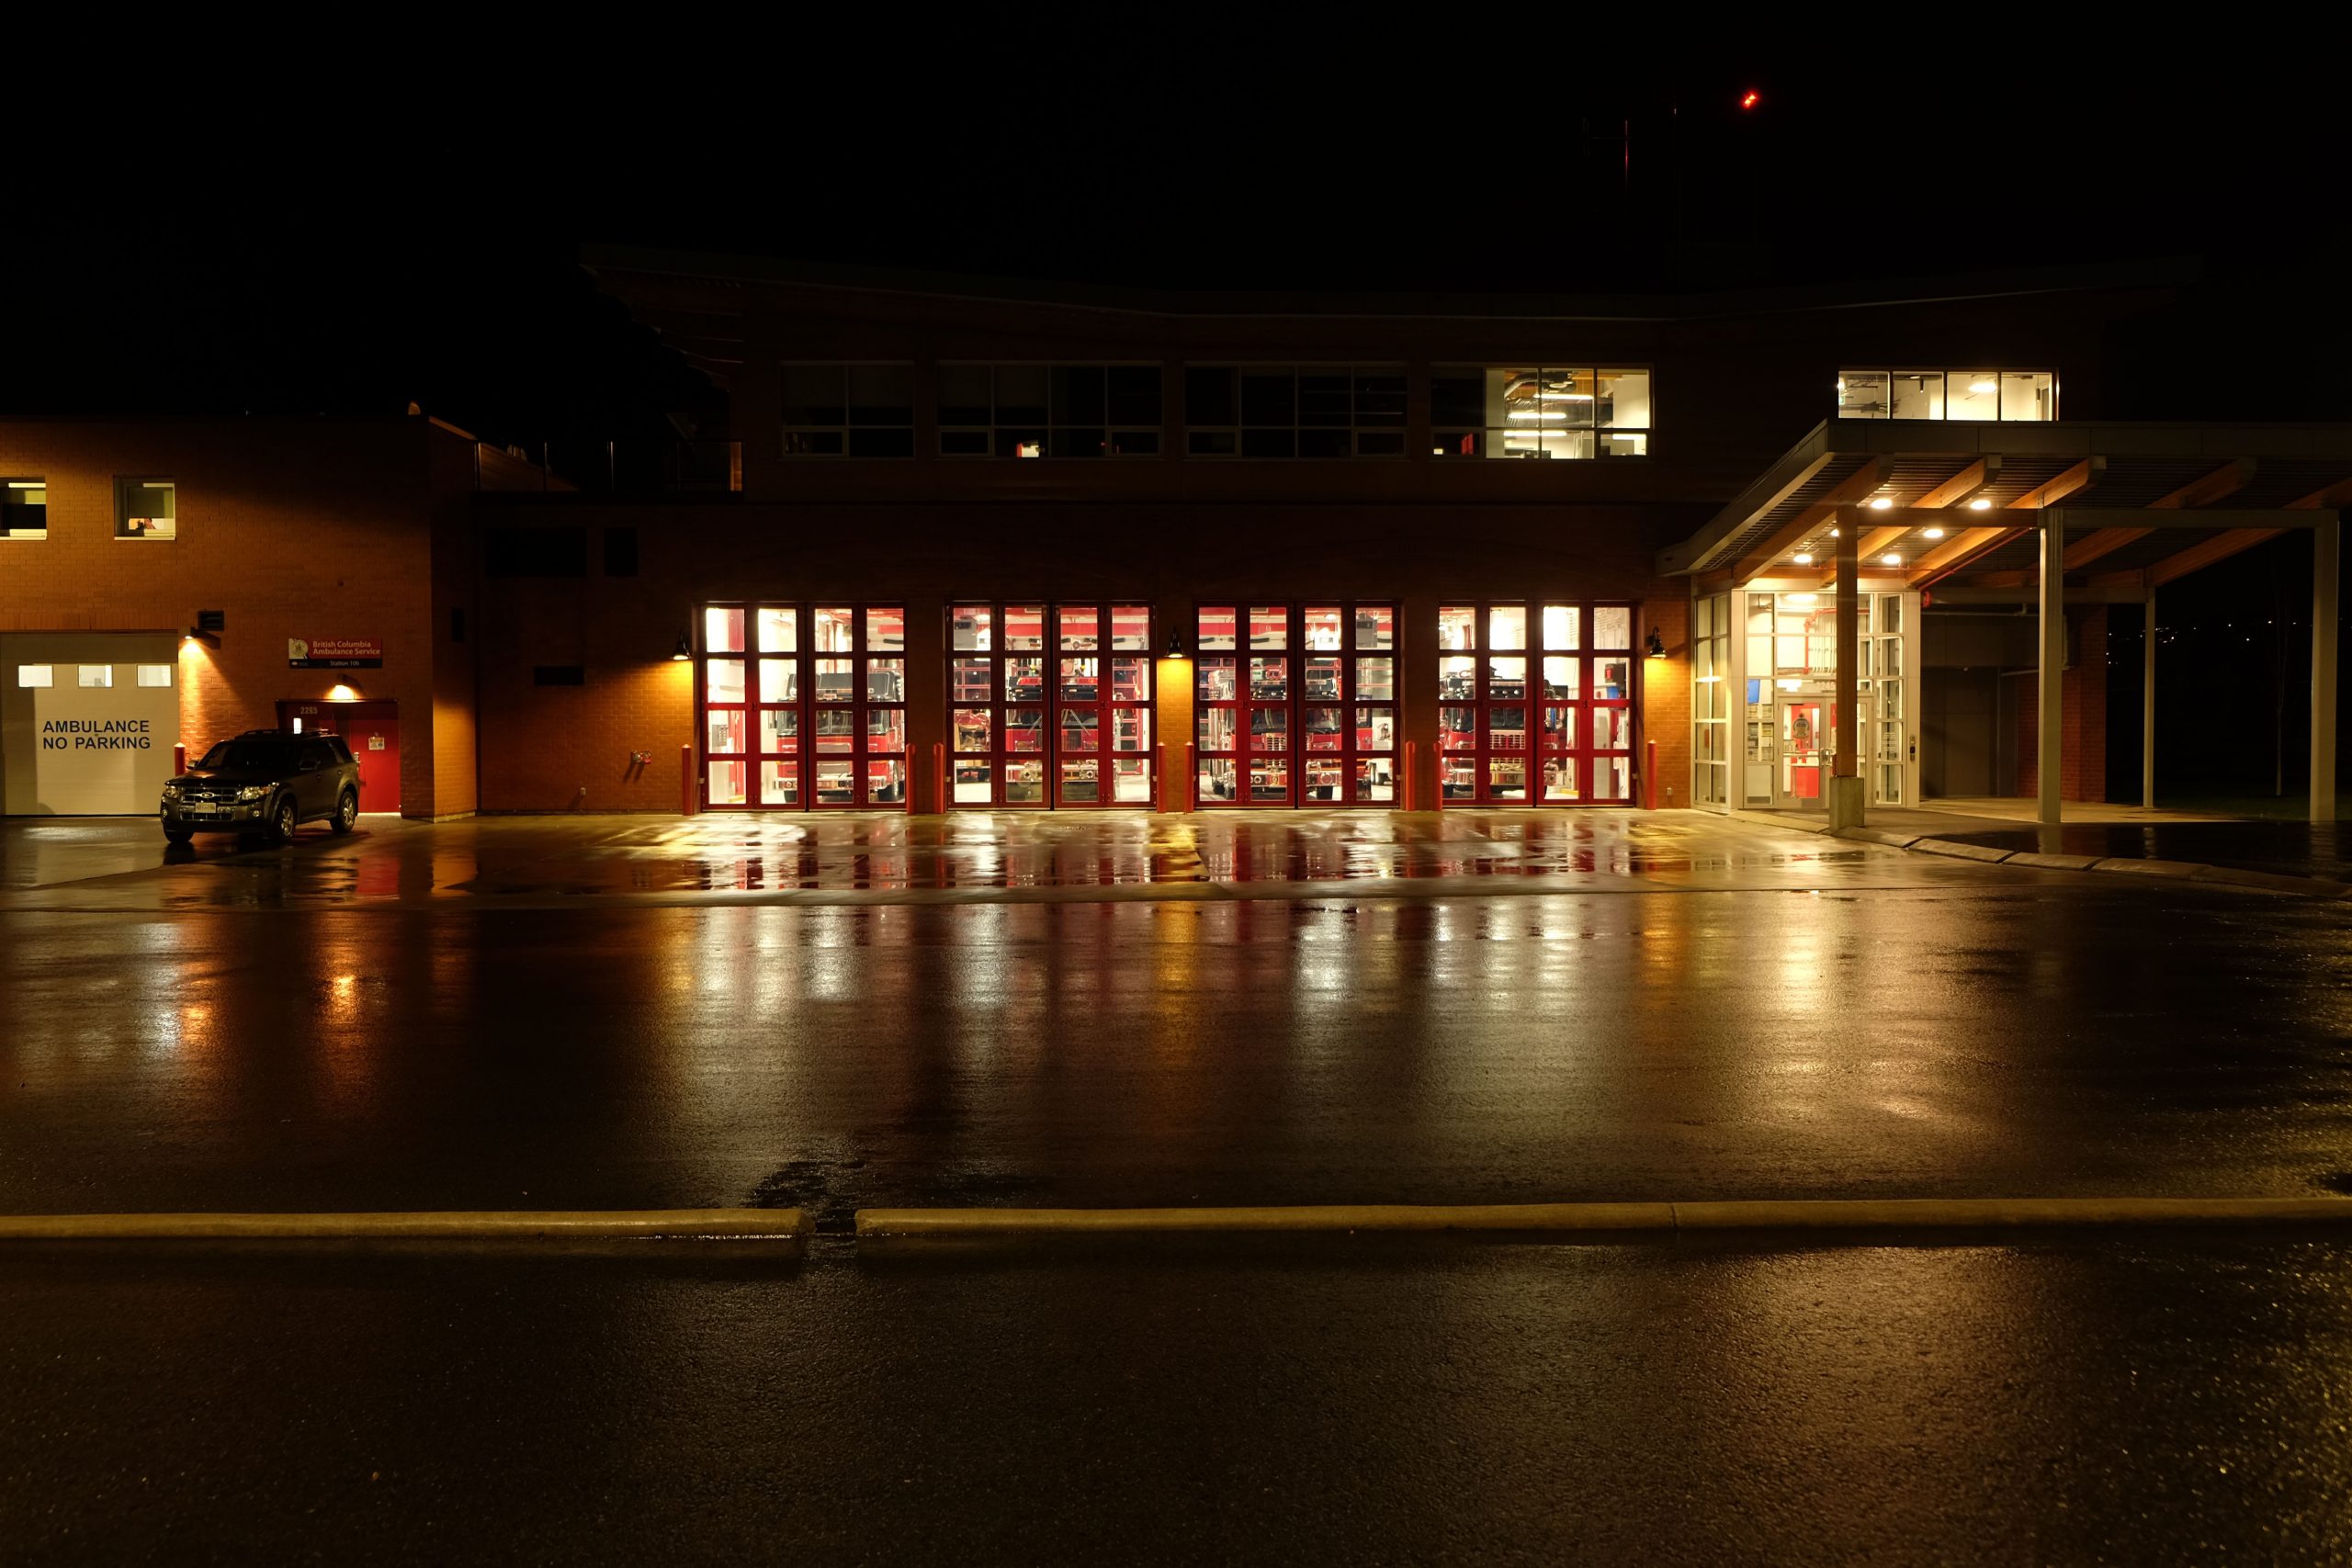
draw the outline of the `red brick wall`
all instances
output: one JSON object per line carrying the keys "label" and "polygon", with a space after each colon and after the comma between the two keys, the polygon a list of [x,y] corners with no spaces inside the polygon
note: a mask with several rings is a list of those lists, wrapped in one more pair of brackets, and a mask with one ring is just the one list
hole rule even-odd
{"label": "red brick wall", "polygon": [[[2062,678],[2061,798],[2091,803],[2106,799],[2107,699],[2107,611],[2104,605],[2081,606],[2068,614],[2069,665]],[[2029,680],[2018,711],[2018,796],[2030,797],[2039,794],[2039,711],[2032,682]]]}
{"label": "red brick wall", "polygon": [[[1417,744],[1415,802],[1436,798],[1437,605],[1476,598],[1635,600],[1637,647],[1655,624],[1672,657],[1645,663],[1646,728],[1635,737],[1659,742],[1659,783],[1688,803],[1687,587],[1651,577],[1657,520],[1632,508],[1233,506],[1207,513],[1180,507],[930,506],[599,505],[567,498],[484,497],[477,510],[482,527],[584,527],[590,570],[583,579],[484,579],[481,645],[481,810],[677,809],[679,748],[695,742],[691,668],[668,658],[702,602],[765,596],[799,602],[903,602],[909,610],[909,739],[917,807],[934,808],[933,744],[945,742],[944,622],[951,598],[1134,599],[1155,604],[1161,640],[1204,599],[1395,598],[1401,609],[1400,739]],[[604,576],[601,530],[620,525],[639,530],[639,576]],[[535,686],[535,665],[583,665],[582,687]],[[654,752],[650,769],[628,765],[635,750]]]}
{"label": "red brick wall", "polygon": [[1690,602],[1675,590],[1688,591],[1679,579],[1657,583],[1657,593],[1643,605],[1644,621],[1634,629],[1638,648],[1653,626],[1657,630],[1668,652],[1663,659],[1641,658],[1641,691],[1636,720],[1637,766],[1646,766],[1646,742],[1657,747],[1656,799],[1659,808],[1690,807],[1691,790]]}
{"label": "red brick wall", "polygon": [[[472,444],[437,428],[430,435],[432,572],[428,634],[433,649],[430,745],[433,785],[430,814],[440,818],[471,814],[478,808],[476,652],[479,641],[478,570],[470,494],[475,457]],[[464,621],[464,640],[458,635],[458,619]]]}
{"label": "red brick wall", "polygon": [[[288,637],[374,637],[384,643],[384,668],[348,675],[367,697],[398,701],[403,724],[402,811],[420,816],[435,809],[435,755],[426,739],[433,703],[424,422],[164,421],[123,423],[0,420],[0,477],[45,479],[50,500],[47,539],[0,541],[0,629],[183,630],[194,625],[199,609],[224,610],[227,628],[215,646],[184,643],[180,683],[180,737],[192,751],[245,728],[274,727],[277,700],[325,696],[336,672],[288,668]],[[175,537],[170,541],[115,538],[115,477],[170,478],[177,483]]]}

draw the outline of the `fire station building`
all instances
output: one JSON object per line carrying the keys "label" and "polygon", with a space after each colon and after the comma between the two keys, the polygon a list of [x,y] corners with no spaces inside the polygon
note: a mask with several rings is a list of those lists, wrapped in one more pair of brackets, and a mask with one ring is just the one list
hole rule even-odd
{"label": "fire station building", "polygon": [[1659,298],[1246,297],[1101,292],[614,249],[587,258],[598,283],[710,378],[718,408],[656,453],[622,447],[549,468],[424,415],[378,422],[0,423],[0,748],[6,814],[151,813],[174,755],[254,727],[335,730],[361,757],[367,808],[432,819],[484,812],[1762,807],[1847,812],[1947,794],[2105,798],[2106,606],[2149,604],[2167,581],[2290,528],[2312,531],[2326,604],[2314,651],[2314,754],[2333,804],[2335,509],[2352,498],[2352,435],[2338,427],[2128,423],[2108,418],[2108,344],[2184,282],[2159,273],[1989,276],[1952,285]]}

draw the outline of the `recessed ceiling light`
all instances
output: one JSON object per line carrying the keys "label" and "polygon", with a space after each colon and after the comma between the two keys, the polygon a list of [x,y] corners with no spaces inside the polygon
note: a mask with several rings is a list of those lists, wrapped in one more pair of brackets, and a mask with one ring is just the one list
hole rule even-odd
{"label": "recessed ceiling light", "polygon": [[1888,553],[1882,558],[1882,564],[1890,568],[1897,568],[1903,564],[1903,558],[1897,553]]}
{"label": "recessed ceiling light", "polygon": [[1923,536],[1931,540],[1944,538],[1946,530],[1939,526],[1931,526],[1923,530]]}
{"label": "recessed ceiling light", "polygon": [[1836,538],[1840,536],[1840,530],[1833,526],[1828,532],[1830,537]]}
{"label": "recessed ceiling light", "polygon": [[1987,498],[1980,497],[1971,501],[1968,504],[1970,510],[1981,512],[1991,508],[1993,502]]}
{"label": "recessed ceiling light", "polygon": [[1809,552],[1798,552],[1792,557],[1793,563],[1800,566],[1808,566],[1813,563],[1814,556]]}
{"label": "recessed ceiling light", "polygon": [[1891,498],[1882,496],[1872,499],[1869,503],[1871,509],[1880,511],[1888,510],[1893,504]]}

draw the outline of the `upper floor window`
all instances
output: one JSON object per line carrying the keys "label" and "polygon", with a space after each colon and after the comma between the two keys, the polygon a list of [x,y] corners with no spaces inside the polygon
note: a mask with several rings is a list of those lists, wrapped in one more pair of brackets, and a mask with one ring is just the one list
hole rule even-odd
{"label": "upper floor window", "polygon": [[1184,375],[1188,455],[1254,457],[1401,457],[1405,451],[1406,374],[1402,366],[1269,366],[1187,367]]}
{"label": "upper floor window", "polygon": [[1945,369],[1919,370],[1848,369],[1838,377],[1838,417],[1845,419],[1902,419],[2020,422],[2043,422],[2056,419],[2056,377],[2049,370]]}
{"label": "upper floor window", "polygon": [[782,366],[783,450],[786,456],[845,456],[856,457],[908,457],[913,454],[913,406],[910,366],[905,364],[794,362]]}
{"label": "upper floor window", "polygon": [[0,539],[41,539],[47,536],[47,496],[45,480],[38,479],[8,479],[0,482]]}
{"label": "upper floor window", "polygon": [[175,537],[175,484],[167,479],[117,479],[117,538],[170,539]]}
{"label": "upper floor window", "polygon": [[1435,456],[1577,459],[1645,455],[1652,424],[1651,372],[1646,368],[1522,367],[1438,367],[1431,380],[1433,452]]}
{"label": "upper floor window", "polygon": [[942,456],[1014,457],[1156,457],[1162,451],[1161,370],[1158,365],[998,365],[949,363],[939,366],[939,446]]}

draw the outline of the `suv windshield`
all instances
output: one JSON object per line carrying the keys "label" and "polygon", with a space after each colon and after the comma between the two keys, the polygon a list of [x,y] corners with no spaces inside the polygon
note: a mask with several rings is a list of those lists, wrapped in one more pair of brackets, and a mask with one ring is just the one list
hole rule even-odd
{"label": "suv windshield", "polygon": [[295,767],[295,749],[291,743],[284,741],[239,739],[217,743],[204,757],[198,766],[207,770],[226,770],[282,774],[293,772]]}

